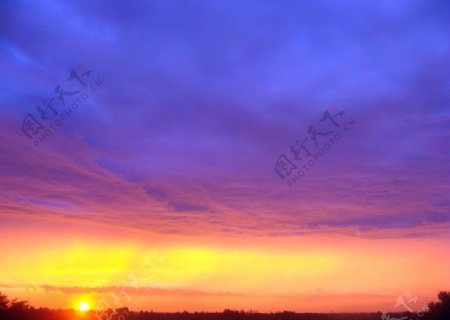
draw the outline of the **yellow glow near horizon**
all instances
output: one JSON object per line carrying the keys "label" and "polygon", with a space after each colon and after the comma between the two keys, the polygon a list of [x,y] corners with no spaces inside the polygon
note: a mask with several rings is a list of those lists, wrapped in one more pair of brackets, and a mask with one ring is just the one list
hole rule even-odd
{"label": "yellow glow near horizon", "polygon": [[[13,247],[0,247],[1,252],[2,278],[8,295],[29,301],[33,306],[69,307],[82,312],[81,303],[88,303],[88,310],[97,309],[97,302],[105,300],[111,305],[130,306],[137,309],[156,309],[160,311],[197,310],[219,311],[228,308],[247,308],[250,304],[259,310],[267,311],[284,309],[329,311],[329,304],[336,310],[348,310],[348,303],[352,304],[352,310],[375,310],[384,306],[388,309],[398,292],[407,289],[425,300],[430,300],[448,277],[447,272],[450,261],[448,254],[448,241],[429,240],[414,244],[414,255],[410,252],[411,242],[406,240],[382,240],[310,238],[288,239],[287,244],[280,240],[264,241],[265,245],[215,245],[195,244],[159,246],[137,242],[102,244],[88,239],[67,243],[38,240]],[[441,264],[432,265],[423,262],[441,259]],[[142,296],[145,288],[156,288],[150,294]],[[117,302],[112,298],[111,292],[121,300]],[[120,291],[122,287],[131,300]],[[434,277],[426,277],[431,271]],[[324,307],[323,299],[329,299]]]}
{"label": "yellow glow near horizon", "polygon": [[[122,281],[126,279],[127,273],[140,263],[142,254],[138,249],[127,246],[107,247],[94,244],[80,243],[80,244],[56,247],[57,246],[50,246],[45,250],[37,250],[34,248],[25,254],[18,255],[13,261],[12,259],[4,261],[4,276],[11,278],[20,279],[34,285],[44,282],[53,286],[73,286],[77,287],[104,286],[113,284]],[[33,268],[29,268],[28,265],[33,265]]]}
{"label": "yellow glow near horizon", "polygon": [[266,252],[248,249],[230,250],[224,250],[208,248],[188,247],[173,249],[166,249],[161,252],[164,259],[157,263],[160,271],[158,275],[161,285],[169,288],[186,287],[207,291],[212,287],[217,291],[226,292],[277,294],[298,292],[299,284],[303,285],[316,282],[321,278],[331,275],[342,263],[342,257],[333,253],[323,252],[282,253],[270,251]]}

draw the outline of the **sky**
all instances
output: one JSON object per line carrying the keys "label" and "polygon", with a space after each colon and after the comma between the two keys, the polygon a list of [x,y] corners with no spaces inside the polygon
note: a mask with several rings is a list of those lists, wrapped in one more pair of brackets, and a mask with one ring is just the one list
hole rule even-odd
{"label": "sky", "polygon": [[450,246],[450,7],[448,1],[235,1],[110,1],[2,0],[0,4],[0,291],[39,306],[66,308],[87,300],[92,308],[117,307],[161,311],[220,311],[227,309],[316,312],[403,311],[408,307],[397,303],[402,296],[417,311],[450,285]]}

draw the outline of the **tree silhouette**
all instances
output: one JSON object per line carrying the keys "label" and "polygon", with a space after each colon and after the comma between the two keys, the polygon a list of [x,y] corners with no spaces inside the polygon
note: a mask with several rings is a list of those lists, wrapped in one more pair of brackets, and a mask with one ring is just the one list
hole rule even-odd
{"label": "tree silhouette", "polygon": [[1,292],[0,293],[0,309],[7,309],[8,305],[9,305],[9,300],[7,296]]}
{"label": "tree silhouette", "polygon": [[1,292],[0,293],[0,319],[2,319],[6,317],[8,306],[9,308],[9,300],[7,296]]}
{"label": "tree silhouette", "polygon": [[427,313],[427,319],[433,319],[431,320],[438,319],[450,319],[450,292],[448,291],[441,291],[438,295],[438,300],[439,298],[440,302],[430,302],[428,305],[429,310]]}
{"label": "tree silhouette", "polygon": [[31,311],[32,309],[26,301],[20,301],[14,298],[11,302],[8,298],[6,294],[0,292],[0,319],[31,319]]}

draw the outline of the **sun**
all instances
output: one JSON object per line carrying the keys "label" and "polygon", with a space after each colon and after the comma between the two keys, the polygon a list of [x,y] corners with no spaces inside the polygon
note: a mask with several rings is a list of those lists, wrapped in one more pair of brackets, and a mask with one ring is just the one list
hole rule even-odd
{"label": "sun", "polygon": [[79,310],[82,312],[88,311],[89,307],[89,304],[86,302],[81,302],[79,305]]}

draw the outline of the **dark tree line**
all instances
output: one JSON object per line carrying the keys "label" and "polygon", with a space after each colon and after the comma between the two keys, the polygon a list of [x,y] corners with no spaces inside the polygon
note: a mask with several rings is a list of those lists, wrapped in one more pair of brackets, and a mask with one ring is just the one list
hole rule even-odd
{"label": "dark tree line", "polygon": [[[16,299],[11,300],[4,294],[0,292],[0,320],[114,320],[377,320],[388,319],[381,313],[298,313],[292,312],[264,313],[229,310],[228,309],[221,313],[212,313],[200,312],[190,313],[186,312],[178,313],[136,312],[129,311],[127,308],[117,309],[99,313],[92,311],[82,314],[72,309],[62,310],[54,310],[46,308],[35,308],[31,306],[25,301],[20,301]],[[450,320],[450,291],[443,291],[438,294],[438,301],[429,303],[427,311],[423,314],[415,313],[398,313],[389,315],[389,319],[439,320]]]}

